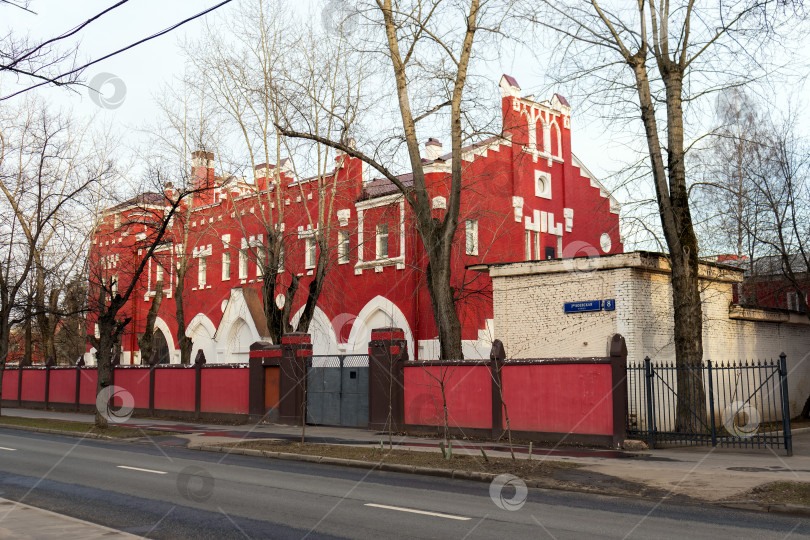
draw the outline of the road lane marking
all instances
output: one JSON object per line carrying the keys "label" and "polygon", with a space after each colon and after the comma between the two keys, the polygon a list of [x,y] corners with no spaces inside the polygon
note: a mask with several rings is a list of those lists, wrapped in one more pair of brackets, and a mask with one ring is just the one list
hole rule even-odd
{"label": "road lane marking", "polygon": [[465,521],[472,519],[469,517],[459,516],[420,510],[408,508],[393,506],[370,503],[365,503],[365,506],[411,513],[456,520]]}
{"label": "road lane marking", "polygon": [[119,468],[131,470],[156,474],[160,474],[162,475],[167,474],[167,472],[148,469],[128,466],[117,466],[117,468]]}
{"label": "road lane marking", "polygon": [[16,449],[12,448],[4,447],[0,447],[0,450],[11,451],[16,451]]}

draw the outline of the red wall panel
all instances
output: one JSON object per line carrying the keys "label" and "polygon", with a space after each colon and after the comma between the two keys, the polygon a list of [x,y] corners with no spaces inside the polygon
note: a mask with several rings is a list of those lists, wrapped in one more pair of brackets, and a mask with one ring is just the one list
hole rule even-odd
{"label": "red wall panel", "polygon": [[148,368],[128,368],[124,369],[115,369],[114,385],[129,392],[134,397],[134,408],[147,409],[149,406],[149,394],[150,374]]}
{"label": "red wall panel", "polygon": [[201,412],[248,414],[249,410],[249,388],[248,367],[242,368],[203,368],[201,380]]}
{"label": "red wall panel", "polygon": [[76,369],[55,369],[50,371],[49,396],[49,402],[56,403],[75,403],[75,393]]}
{"label": "red wall panel", "polygon": [[24,369],[22,383],[22,401],[44,402],[45,394],[45,387],[46,373],[44,369],[35,369],[37,370]]}
{"label": "red wall panel", "polygon": [[502,374],[504,400],[508,409],[512,429],[522,431],[613,435],[611,366],[607,364],[541,364],[531,365],[503,366]]}
{"label": "red wall panel", "polygon": [[93,405],[95,406],[97,394],[96,388],[97,384],[97,371],[94,367],[89,369],[82,369],[81,372],[80,403],[83,404]]}
{"label": "red wall panel", "polygon": [[407,366],[404,371],[405,388],[404,393],[405,424],[443,426],[443,407],[441,391],[437,379],[444,377],[448,410],[448,422],[451,427],[476,428],[492,429],[491,374],[488,366]]}
{"label": "red wall panel", "polygon": [[195,368],[177,369],[163,369],[157,368],[155,372],[155,408],[159,410],[176,411],[195,411]]}
{"label": "red wall panel", "polygon": [[4,370],[2,386],[2,398],[8,400],[14,400],[18,399],[18,390],[19,374],[17,369],[13,370]]}

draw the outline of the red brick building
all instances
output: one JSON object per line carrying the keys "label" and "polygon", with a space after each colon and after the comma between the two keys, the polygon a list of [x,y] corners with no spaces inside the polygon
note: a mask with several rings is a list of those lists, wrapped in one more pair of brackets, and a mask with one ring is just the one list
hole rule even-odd
{"label": "red brick building", "polygon": [[[559,94],[542,103],[520,95],[516,80],[505,75],[501,80],[503,134],[463,148],[463,191],[453,274],[466,358],[485,357],[498,330],[492,326],[493,310],[490,277],[466,269],[469,265],[622,252],[617,202],[571,152],[570,106]],[[405,329],[411,359],[437,358],[438,348],[429,294],[425,284],[426,259],[407,204],[396,187],[387,180],[374,179],[359,160],[339,155],[333,173],[338,190],[325,225],[334,244],[326,280],[310,330],[316,354],[366,352],[372,328],[394,325]],[[258,166],[252,180],[217,177],[212,153],[195,152],[192,179],[209,189],[193,198],[187,247],[191,268],[186,279],[185,307],[187,332],[194,342],[193,360],[197,350],[204,350],[208,362],[246,362],[249,345],[267,334],[261,304],[261,271],[249,254],[264,242],[262,219],[275,207],[264,194],[275,188],[269,166]],[[156,322],[156,336],[170,362],[179,362],[173,287],[177,258],[183,255],[175,242],[168,241],[155,253],[122,315],[133,317],[124,334],[122,363],[140,363],[136,335],[142,333],[156,282],[163,281],[165,294]],[[95,237],[90,273],[118,276],[119,288],[127,284],[127,270],[143,256],[139,244],[151,232],[137,221],[139,212],[161,212],[166,199],[162,194],[147,194],[105,212]],[[317,254],[311,239],[318,194],[311,179],[296,179],[285,159],[280,166],[284,191],[285,220],[275,226],[286,232],[284,270],[300,277],[300,291],[306,291]],[[438,216],[445,210],[451,163],[438,140],[430,139],[425,145],[423,160],[434,213]],[[295,322],[307,295],[298,293],[291,312]],[[400,178],[407,186],[409,174]],[[171,238],[183,237],[175,230]]]}

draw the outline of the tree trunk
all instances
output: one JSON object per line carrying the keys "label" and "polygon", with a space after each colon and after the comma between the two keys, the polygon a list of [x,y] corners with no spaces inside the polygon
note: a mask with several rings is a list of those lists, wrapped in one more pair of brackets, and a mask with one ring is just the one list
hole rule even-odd
{"label": "tree trunk", "polygon": [[185,263],[181,263],[180,267],[177,271],[177,282],[175,292],[176,320],[178,327],[176,336],[180,350],[180,364],[190,364],[193,345],[193,340],[186,335],[186,328],[184,310],[184,301],[185,279],[187,271]]}
{"label": "tree trunk", "polygon": [[32,348],[33,344],[32,333],[32,322],[31,305],[29,301],[26,305],[24,315],[25,318],[24,323],[24,354],[22,359],[20,362],[20,366],[28,366],[32,365]]}
{"label": "tree trunk", "polygon": [[152,356],[154,348],[154,325],[163,297],[163,292],[162,281],[155,284],[156,289],[155,294],[150,305],[150,308],[147,314],[144,331],[138,338],[138,345],[141,355],[141,364],[148,363]]}
{"label": "tree trunk", "polygon": [[704,432],[706,422],[706,403],[701,371],[687,366],[702,366],[702,317],[698,275],[698,259],[697,240],[693,227],[689,209],[684,157],[682,97],[682,68],[665,59],[658,62],[666,85],[667,101],[667,136],[668,160],[664,163],[645,61],[646,49],[641,49],[637,55],[629,58],[628,62],[634,70],[642,118],[644,124],[662,227],[669,251],[674,321],[674,338],[676,362],[678,373],[676,430],[688,433]]}

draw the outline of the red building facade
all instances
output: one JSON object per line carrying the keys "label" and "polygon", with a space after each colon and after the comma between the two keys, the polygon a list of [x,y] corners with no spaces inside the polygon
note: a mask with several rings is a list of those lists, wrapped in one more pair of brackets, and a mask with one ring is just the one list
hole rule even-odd
{"label": "red building facade", "polygon": [[[571,152],[570,108],[565,99],[557,95],[542,103],[521,96],[515,79],[505,75],[501,80],[503,134],[463,148],[463,190],[453,272],[465,358],[486,358],[498,330],[494,326],[490,277],[467,269],[474,264],[618,253],[623,251],[619,230],[619,204]],[[301,279],[291,312],[294,325],[301,313],[318,252],[312,241],[313,228],[326,227],[332,247],[325,282],[310,329],[315,354],[366,353],[372,327],[396,326],[405,329],[410,359],[433,359],[438,357],[438,342],[425,275],[427,260],[408,205],[397,188],[387,180],[371,178],[362,162],[341,154],[332,173],[337,190],[323,223],[318,223],[318,189],[314,179],[296,179],[285,160],[279,165],[283,192],[284,220],[273,225],[285,233],[284,271]],[[136,337],[143,332],[157,282],[163,282],[164,298],[154,325],[158,344],[172,364],[179,361],[175,304],[176,265],[182,256],[188,259],[184,298],[186,333],[194,341],[192,360],[201,349],[209,362],[247,362],[249,346],[267,335],[261,299],[261,269],[254,259],[266,239],[266,224],[276,210],[273,166],[257,166],[253,181],[216,177],[212,153],[194,152],[193,180],[204,189],[179,210],[167,239],[150,259],[134,293],[118,318],[132,317],[123,337],[121,364],[141,362]],[[106,211],[97,230],[91,257],[91,276],[115,276],[119,290],[130,283],[127,275],[144,255],[143,243],[153,232],[143,214],[164,212],[165,194],[145,194],[139,198]],[[425,144],[423,160],[434,216],[444,215],[450,182],[450,157],[435,138]],[[405,174],[400,179],[406,185],[412,180]]]}

